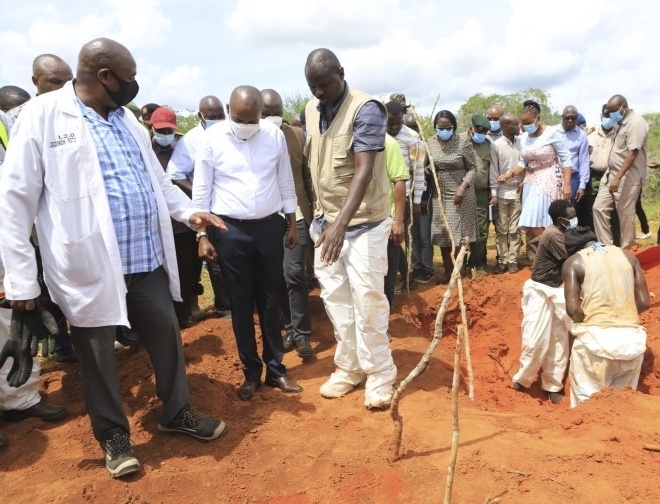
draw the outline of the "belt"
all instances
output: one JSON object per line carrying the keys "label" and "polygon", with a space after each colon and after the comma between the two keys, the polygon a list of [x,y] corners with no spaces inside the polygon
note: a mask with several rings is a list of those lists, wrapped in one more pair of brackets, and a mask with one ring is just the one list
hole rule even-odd
{"label": "belt", "polygon": [[531,163],[528,164],[528,168],[532,169],[534,171],[550,167],[555,166],[557,161],[554,160],[539,164],[538,165],[534,165]]}
{"label": "belt", "polygon": [[266,222],[273,220],[278,214],[277,212],[269,215],[265,217],[258,219],[240,219],[222,215],[217,216],[221,218],[226,221],[237,223],[254,224]]}

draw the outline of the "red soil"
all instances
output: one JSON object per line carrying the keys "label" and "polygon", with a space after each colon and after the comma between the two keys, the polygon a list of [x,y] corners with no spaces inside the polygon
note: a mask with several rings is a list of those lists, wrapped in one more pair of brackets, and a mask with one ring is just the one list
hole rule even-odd
{"label": "red soil", "polygon": [[[188,438],[158,434],[156,426],[159,403],[156,397],[152,370],[145,351],[118,350],[117,364],[135,449],[144,470],[120,482],[109,478],[85,413],[76,365],[44,364],[41,393],[46,401],[66,405],[70,414],[64,422],[52,426],[32,418],[15,424],[0,424],[11,443],[0,451],[0,485],[3,503],[107,503],[219,503],[300,504],[323,503],[418,503],[443,501],[452,433],[450,389],[456,324],[461,320],[457,304],[453,301],[444,323],[444,337],[426,372],[410,385],[399,403],[404,422],[401,461],[389,463],[394,428],[388,412],[369,412],[363,408],[363,390],[358,390],[341,399],[324,400],[317,390],[333,369],[334,336],[316,289],[312,294],[314,342],[319,359],[304,366],[293,352],[284,357],[290,373],[306,390],[301,394],[288,396],[263,386],[249,403],[238,400],[235,390],[242,378],[230,321],[208,319],[183,333],[193,406],[201,413],[222,417],[228,425],[228,435],[207,445]],[[643,450],[644,444],[660,444],[660,373],[653,357],[660,352],[660,325],[657,300],[641,318],[648,331],[648,347],[638,391],[606,389],[572,411],[567,402],[554,407],[535,384],[528,396],[509,388],[520,350],[520,288],[530,273],[527,267],[518,273],[464,280],[476,391],[474,402],[467,397],[465,381],[460,396],[460,443],[453,494],[453,503],[537,503],[660,502],[657,476],[660,471],[660,454]],[[435,314],[445,287],[430,283],[409,294],[399,296],[391,319],[392,349],[401,380],[413,369],[430,342]],[[660,293],[660,267],[647,272],[649,289]]]}

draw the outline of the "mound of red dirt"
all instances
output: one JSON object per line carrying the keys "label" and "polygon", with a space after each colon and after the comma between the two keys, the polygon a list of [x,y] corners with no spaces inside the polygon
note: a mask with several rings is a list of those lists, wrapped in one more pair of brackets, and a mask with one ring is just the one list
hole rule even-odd
{"label": "mound of red dirt", "polygon": [[[406,391],[399,406],[404,419],[401,461],[389,464],[394,429],[389,413],[364,410],[362,389],[334,401],[321,398],[317,390],[333,369],[334,335],[316,290],[312,294],[313,342],[319,358],[305,365],[293,352],[284,357],[290,374],[306,389],[301,395],[288,395],[263,386],[249,403],[238,400],[235,390],[243,379],[230,321],[209,318],[183,333],[193,405],[200,413],[222,417],[228,425],[228,435],[207,445],[188,438],[158,434],[156,425],[159,403],[155,391],[153,373],[145,351],[118,350],[117,365],[136,452],[144,468],[139,474],[122,481],[111,480],[104,469],[101,449],[93,438],[83,403],[76,365],[44,364],[41,389],[45,400],[68,406],[69,417],[55,426],[31,418],[16,424],[0,423],[11,444],[0,451],[0,484],[4,502],[219,503],[308,504],[315,503],[423,503],[443,500],[452,433],[450,394],[456,328],[461,319],[457,303],[453,300],[444,323],[444,337],[428,368]],[[660,373],[653,357],[660,352],[658,301],[653,297],[651,309],[640,316],[648,332],[648,347],[638,391],[606,389],[572,411],[566,399],[559,407],[551,404],[536,385],[526,395],[509,388],[520,350],[520,290],[530,271],[525,268],[518,273],[464,280],[475,383],[475,401],[469,401],[464,380],[460,397],[460,443],[452,502],[478,503],[601,502],[660,503],[656,477],[660,470],[660,453],[643,450],[645,444],[660,444],[658,420],[660,413]],[[430,343],[436,312],[445,288],[429,283],[406,295],[399,295],[391,320],[392,348],[400,379],[408,375]],[[649,289],[660,293],[660,267],[646,272]]]}

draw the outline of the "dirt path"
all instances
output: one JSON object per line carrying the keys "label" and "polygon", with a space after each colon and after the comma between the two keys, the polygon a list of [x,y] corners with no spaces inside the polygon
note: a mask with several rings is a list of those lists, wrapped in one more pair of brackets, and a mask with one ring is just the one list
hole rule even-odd
{"label": "dirt path", "polygon": [[[15,424],[0,423],[11,444],[0,452],[0,485],[3,503],[125,503],[258,503],[262,504],[355,503],[429,503],[442,502],[451,438],[450,392],[456,321],[460,318],[456,305],[451,308],[445,323],[446,333],[429,369],[409,387],[399,406],[404,418],[402,461],[388,464],[393,430],[389,412],[366,412],[361,389],[339,400],[324,400],[317,390],[333,369],[334,337],[316,290],[312,296],[314,343],[319,359],[304,366],[293,352],[284,358],[290,373],[306,390],[292,397],[263,386],[249,403],[238,400],[234,391],[242,378],[230,321],[208,319],[183,333],[193,405],[200,413],[222,416],[228,426],[228,434],[217,442],[203,444],[187,438],[159,434],[156,429],[158,405],[151,370],[145,351],[120,350],[116,356],[135,449],[145,470],[126,481],[112,481],[105,470],[100,450],[91,433],[75,365],[46,364],[41,382],[45,400],[66,405],[71,413],[62,424],[51,425],[32,419]],[[535,385],[530,395],[517,393],[509,387],[520,349],[520,289],[530,269],[518,273],[484,277],[465,283],[476,390],[474,403],[462,393],[460,405],[461,439],[453,497],[455,503],[482,503],[501,494],[500,503],[537,503],[660,502],[657,476],[660,472],[660,454],[643,450],[644,443],[660,444],[660,375],[653,356],[660,352],[658,298],[641,318],[649,333],[649,344],[638,392],[607,389],[572,411],[567,403],[554,407]],[[391,323],[392,347],[401,380],[414,367],[429,343],[435,312],[444,288],[429,283],[409,296],[400,296]],[[647,274],[650,290],[660,293],[660,267]]]}

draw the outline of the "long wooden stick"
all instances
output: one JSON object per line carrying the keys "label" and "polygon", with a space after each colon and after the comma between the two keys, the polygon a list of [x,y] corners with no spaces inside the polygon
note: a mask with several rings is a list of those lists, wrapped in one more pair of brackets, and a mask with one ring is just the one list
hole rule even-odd
{"label": "long wooden stick", "polygon": [[451,504],[451,496],[457,456],[460,430],[458,412],[458,390],[460,382],[460,365],[461,343],[465,338],[465,327],[462,323],[458,328],[458,335],[456,339],[456,345],[454,359],[454,368],[452,386],[452,414],[453,432],[451,450],[445,491],[444,504]]}
{"label": "long wooden stick", "polygon": [[452,296],[453,291],[460,275],[460,270],[465,257],[468,245],[467,240],[463,240],[461,247],[456,259],[456,263],[458,267],[455,267],[444,295],[439,309],[436,318],[433,338],[428,348],[418,364],[398,386],[395,391],[391,403],[390,414],[394,424],[394,435],[391,461],[396,461],[400,459],[400,449],[403,426],[403,417],[400,415],[398,406],[401,396],[410,382],[419,376],[427,367],[433,354],[440,342],[442,337],[442,328],[444,316]]}
{"label": "long wooden stick", "polygon": [[458,294],[462,325],[464,328],[463,332],[464,336],[463,344],[465,349],[466,359],[466,365],[468,377],[468,395],[471,400],[474,400],[474,379],[471,358],[471,354],[469,340],[468,328],[465,303],[464,303],[462,279],[459,278],[458,283]]}

